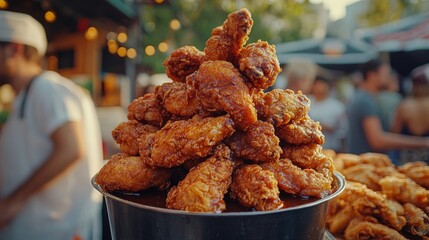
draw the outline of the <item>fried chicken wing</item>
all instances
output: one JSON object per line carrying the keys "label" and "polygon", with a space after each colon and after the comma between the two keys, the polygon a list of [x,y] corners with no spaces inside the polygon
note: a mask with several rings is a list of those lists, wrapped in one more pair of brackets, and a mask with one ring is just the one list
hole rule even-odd
{"label": "fried chicken wing", "polygon": [[186,177],[170,190],[167,196],[166,203],[167,208],[195,212],[212,212],[219,213],[225,210],[226,206],[223,199],[230,185],[234,164],[231,160],[230,155],[230,150],[225,145],[221,144],[216,147],[216,150],[214,155],[190,170]]}
{"label": "fried chicken wing", "polygon": [[364,153],[359,155],[360,159],[360,163],[361,163],[371,164],[377,167],[394,167],[394,165],[388,155],[379,153]]}
{"label": "fried chicken wing", "polygon": [[176,82],[186,82],[186,77],[191,74],[197,71],[203,60],[205,56],[204,52],[199,51],[198,49],[193,46],[184,46],[173,51],[167,59],[162,63],[166,68],[166,73],[169,78]]}
{"label": "fried chicken wing", "polygon": [[187,92],[187,87],[185,83],[179,82],[174,82],[172,83],[165,83],[155,88],[155,94],[160,100],[162,106],[169,112],[175,115],[178,115],[184,117],[191,117],[199,112],[200,108],[200,103],[197,98],[192,98],[188,97]]}
{"label": "fried chicken wing", "polygon": [[345,231],[345,240],[360,240],[367,239],[388,240],[405,240],[407,239],[397,231],[382,224],[366,221],[358,218],[354,218],[348,226]]}
{"label": "fried chicken wing", "polygon": [[337,211],[333,212],[331,211],[332,207],[334,203],[339,201],[334,200],[330,200],[333,201],[329,203],[328,213],[326,223],[326,225],[329,231],[334,234],[339,234],[344,232],[351,220],[352,219],[358,216],[350,205],[342,206]]}
{"label": "fried chicken wing", "polygon": [[224,141],[230,148],[236,157],[251,160],[254,162],[262,162],[275,161],[279,159],[282,152],[282,150],[279,145],[279,138],[275,135],[274,131],[274,127],[270,124],[262,121],[258,121],[249,127],[245,132],[241,131],[237,131],[229,138]]}
{"label": "fried chicken wing", "polygon": [[212,32],[212,36],[207,40],[206,45],[204,51],[206,55],[206,60],[222,60],[232,62],[235,66],[240,52],[245,43],[247,42],[249,34],[253,25],[253,21],[250,12],[246,9],[242,9],[228,15],[227,19],[225,21],[221,27],[215,28]]}
{"label": "fried chicken wing", "polygon": [[360,163],[360,158],[358,155],[346,153],[340,153],[336,155],[335,160],[336,161],[341,162],[341,164],[343,167],[343,169],[345,169],[352,166],[356,165]]}
{"label": "fried chicken wing", "polygon": [[280,158],[286,158],[291,160],[293,164],[301,168],[306,169],[313,169],[318,172],[321,173],[328,179],[332,182],[333,180],[333,172],[335,171],[335,167],[333,161],[330,157],[325,156],[322,152],[322,146],[315,144],[309,144],[307,145],[303,145],[293,146],[289,145],[282,148],[283,152]]}
{"label": "fried chicken wing", "polygon": [[293,119],[298,120],[306,116],[309,110],[310,104],[310,100],[304,95],[299,91],[295,93],[291,90],[287,90],[275,89],[263,95],[259,94],[255,95],[253,99],[257,112],[259,118],[271,124],[276,127],[287,124]]}
{"label": "fried chicken wing", "polygon": [[388,201],[386,197],[368,188],[364,185],[360,183],[348,181],[346,188],[344,191],[336,200],[344,202],[344,206],[347,205],[351,206],[354,209],[355,213],[361,216],[369,216],[374,217],[387,224],[395,229],[400,230],[405,225],[406,221],[403,216],[403,210],[397,205],[393,203],[395,202]]}
{"label": "fried chicken wing", "polygon": [[151,125],[141,123],[135,120],[128,120],[130,121],[120,123],[112,132],[112,136],[116,143],[118,143],[122,152],[127,154],[133,156],[139,155],[139,147],[136,143],[139,138],[147,134],[154,133],[159,129]]}
{"label": "fried chicken wing", "polygon": [[252,102],[249,91],[241,74],[231,63],[223,61],[205,61],[200,67],[198,71],[188,77],[187,80],[188,86],[191,86],[204,107],[210,111],[223,111],[228,113],[234,121],[238,128],[245,131],[249,126],[254,124],[257,120],[256,110]]}
{"label": "fried chicken wing", "polygon": [[118,154],[112,156],[111,160],[108,161],[99,172],[96,178],[96,181],[104,190],[109,192],[117,190],[135,192],[154,187],[158,187],[162,189],[167,189],[170,183],[169,181],[172,173],[172,169],[158,168],[154,168],[145,164],[139,157],[129,156],[125,154]]}
{"label": "fried chicken wing", "polygon": [[379,182],[382,192],[388,197],[396,200],[402,203],[411,203],[419,207],[425,207],[429,206],[429,190],[422,187],[412,180],[408,178],[402,178],[395,176],[388,176],[381,179]]}
{"label": "fried chicken wing", "polygon": [[276,53],[275,46],[270,44],[265,41],[259,40],[255,43],[250,44],[243,48],[240,54],[238,62],[239,68],[247,77],[255,88],[266,89],[274,84],[278,74],[283,70],[280,67]]}
{"label": "fried chicken wing", "polygon": [[313,169],[302,169],[292,164],[291,160],[287,159],[281,159],[277,161],[264,163],[260,164],[261,167],[274,173],[275,178],[277,179],[279,188],[288,193],[301,195],[302,196],[310,196],[320,198],[327,196],[332,190],[331,185],[331,179],[327,178],[321,173],[317,172]]}
{"label": "fried chicken wing", "polygon": [[429,166],[424,162],[410,162],[398,167],[398,170],[402,173],[406,175],[424,188],[429,189]]}
{"label": "fried chicken wing", "polygon": [[151,157],[145,160],[148,165],[162,167],[168,167],[179,166],[188,160],[195,159],[207,156],[211,149],[225,138],[233,134],[234,130],[233,125],[233,121],[227,116],[202,118],[197,115],[191,119],[172,122],[167,123],[164,127],[155,134],[154,141],[151,152]]}
{"label": "fried chicken wing", "polygon": [[143,123],[147,123],[157,127],[162,127],[167,121],[170,117],[168,111],[163,108],[159,100],[154,94],[147,94],[142,97],[135,99],[128,107],[128,120],[135,120],[139,121]]}
{"label": "fried chicken wing", "polygon": [[345,169],[342,172],[346,179],[350,181],[359,182],[364,184],[371,189],[375,191],[381,191],[381,187],[378,182],[383,178],[387,176],[396,176],[404,178],[406,176],[398,172],[395,168],[391,167],[377,167],[371,164],[363,163],[364,164],[355,165]]}
{"label": "fried chicken wing", "polygon": [[285,125],[277,126],[276,132],[280,139],[284,140],[287,143],[297,145],[302,145],[309,144],[313,143],[323,145],[324,143],[324,136],[322,132],[322,128],[319,122],[314,121],[308,117],[295,121],[292,121]]}
{"label": "fried chicken wing", "polygon": [[267,170],[263,170],[259,165],[246,165],[234,171],[232,182],[230,187],[231,193],[231,197],[235,199],[244,206],[254,208],[259,211],[266,211],[280,208],[284,205],[279,196],[280,192],[278,188],[278,185],[273,173]]}
{"label": "fried chicken wing", "polygon": [[429,236],[429,218],[427,214],[421,209],[414,205],[410,203],[405,203],[407,204],[404,204],[405,213],[405,217],[407,221],[406,225],[406,229],[412,234],[418,236],[425,236],[425,235]]}

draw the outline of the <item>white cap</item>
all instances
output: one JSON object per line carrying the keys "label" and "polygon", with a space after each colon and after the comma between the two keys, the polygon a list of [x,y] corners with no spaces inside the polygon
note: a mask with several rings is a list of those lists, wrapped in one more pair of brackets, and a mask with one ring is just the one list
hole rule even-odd
{"label": "white cap", "polygon": [[31,46],[36,48],[39,54],[43,56],[46,52],[47,46],[47,40],[45,31],[43,27],[39,22],[29,15],[26,14],[7,11],[0,11],[0,41],[7,42],[24,44],[25,45]]}

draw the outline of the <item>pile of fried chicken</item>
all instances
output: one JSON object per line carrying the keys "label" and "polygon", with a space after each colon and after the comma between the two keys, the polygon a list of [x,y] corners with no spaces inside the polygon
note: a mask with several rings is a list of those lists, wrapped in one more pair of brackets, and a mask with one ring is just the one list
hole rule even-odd
{"label": "pile of fried chicken", "polygon": [[[164,62],[167,75],[173,81],[156,87],[155,91],[133,101],[128,108],[128,121],[119,124],[112,132],[113,137],[120,147],[122,153],[113,156],[100,171],[95,181],[106,191],[122,191],[137,192],[154,187],[169,191],[166,200],[166,208],[195,212],[223,212],[227,207],[224,200],[226,194],[246,208],[261,211],[282,209],[283,203],[279,196],[280,191],[297,195],[322,198],[333,192],[333,160],[323,154],[321,146],[324,142],[320,124],[309,118],[308,113],[310,105],[309,99],[300,92],[278,89],[267,91],[274,83],[281,69],[273,46],[263,40],[246,45],[253,23],[251,15],[247,9],[242,9],[228,15],[223,25],[214,28],[203,52],[192,46],[187,46],[174,50]],[[184,170],[187,174],[175,185],[171,179],[177,178],[177,173]]]}
{"label": "pile of fried chicken", "polygon": [[348,240],[369,239],[429,239],[429,166],[423,162],[412,162],[396,167],[387,155],[375,153],[367,153],[359,155],[347,154],[338,154],[326,153],[334,158],[337,169],[346,177],[347,183],[345,191],[329,203],[327,222],[327,227],[329,231]]}

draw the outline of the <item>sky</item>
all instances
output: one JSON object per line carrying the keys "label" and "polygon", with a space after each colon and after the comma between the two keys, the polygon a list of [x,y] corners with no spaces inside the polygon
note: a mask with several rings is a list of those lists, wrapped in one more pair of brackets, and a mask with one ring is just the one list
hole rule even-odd
{"label": "sky", "polygon": [[341,18],[345,16],[345,7],[350,4],[356,2],[360,0],[312,0],[310,1],[314,3],[318,3],[322,2],[325,8],[329,10],[330,14],[330,19],[332,20],[336,20]]}

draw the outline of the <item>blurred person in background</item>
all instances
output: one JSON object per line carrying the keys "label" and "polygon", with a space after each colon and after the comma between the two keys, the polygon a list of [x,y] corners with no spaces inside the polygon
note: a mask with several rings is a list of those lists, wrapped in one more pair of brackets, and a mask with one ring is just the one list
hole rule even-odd
{"label": "blurred person in background", "polygon": [[411,136],[388,132],[388,126],[383,126],[380,108],[377,101],[379,93],[390,77],[390,66],[376,59],[369,61],[362,66],[362,74],[364,79],[347,109],[347,113],[349,122],[349,128],[347,141],[348,152],[355,154],[359,154],[367,152],[380,152],[392,149],[417,148],[429,148],[429,138]]}
{"label": "blurred person in background", "polygon": [[312,93],[309,97],[311,101],[311,107],[308,115],[315,121],[319,121],[322,127],[322,131],[325,137],[325,142],[323,146],[326,149],[332,149],[338,152],[344,152],[344,140],[346,135],[348,122],[346,116],[345,107],[343,103],[336,99],[330,96],[332,88],[332,83],[328,79],[321,76],[317,76],[313,84]]}
{"label": "blurred person in background", "polygon": [[317,67],[312,61],[301,59],[303,60],[295,60],[290,62],[287,66],[285,72],[287,84],[286,83],[286,88],[292,90],[296,92],[300,90],[304,94],[310,94],[311,90],[317,71]]}
{"label": "blurred person in background", "polygon": [[90,97],[71,81],[54,72],[42,70],[40,62],[46,51],[47,44],[46,35],[42,25],[29,15],[5,11],[0,11],[0,85],[9,83],[17,95],[11,112],[0,136],[0,239],[56,239],[60,240],[75,239],[97,239],[100,235],[101,196],[91,186],[90,179],[100,167],[102,157],[101,138],[94,105]]}
{"label": "blurred person in background", "polygon": [[[429,137],[429,63],[413,70],[411,74],[412,86],[411,94],[400,103],[396,111],[391,130],[395,133],[400,133],[405,135],[416,136]],[[424,161],[429,164],[429,149],[405,149],[400,151],[398,164],[403,164],[407,162],[416,161]]]}

